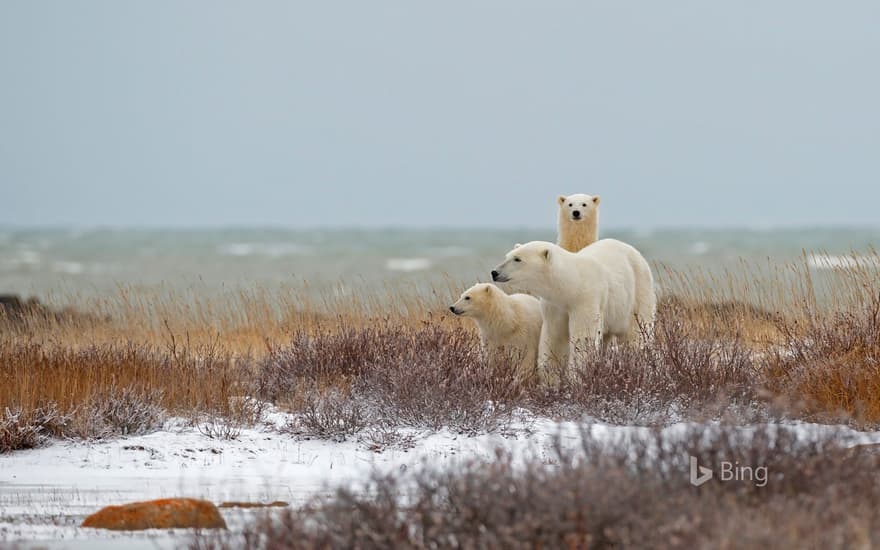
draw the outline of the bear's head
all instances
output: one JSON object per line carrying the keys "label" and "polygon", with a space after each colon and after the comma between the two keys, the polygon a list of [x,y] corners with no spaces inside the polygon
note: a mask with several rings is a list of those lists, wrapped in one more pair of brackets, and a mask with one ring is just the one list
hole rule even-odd
{"label": "bear's head", "polygon": [[517,244],[506,256],[505,261],[496,267],[491,273],[494,282],[510,282],[523,288],[529,288],[533,282],[543,279],[550,266],[552,256],[557,246],[551,243],[542,241],[533,241],[523,245]]}
{"label": "bear's head", "polygon": [[469,288],[462,294],[457,302],[450,306],[450,311],[454,314],[460,316],[478,317],[491,309],[493,301],[501,290],[489,283],[479,283]]}
{"label": "bear's head", "polygon": [[573,222],[578,222],[586,219],[590,219],[600,203],[600,197],[597,195],[594,196],[586,194],[574,194],[567,196],[559,196],[557,199],[560,211],[560,219],[569,220]]}

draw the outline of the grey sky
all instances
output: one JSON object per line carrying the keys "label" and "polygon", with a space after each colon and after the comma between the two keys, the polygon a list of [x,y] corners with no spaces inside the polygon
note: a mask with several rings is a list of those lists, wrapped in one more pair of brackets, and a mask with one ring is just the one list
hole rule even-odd
{"label": "grey sky", "polygon": [[60,1],[2,0],[0,12],[0,224],[151,225],[276,225],[541,226],[552,222],[557,193],[601,193],[605,226],[877,224],[880,204],[880,4],[876,2],[659,1],[301,2]]}

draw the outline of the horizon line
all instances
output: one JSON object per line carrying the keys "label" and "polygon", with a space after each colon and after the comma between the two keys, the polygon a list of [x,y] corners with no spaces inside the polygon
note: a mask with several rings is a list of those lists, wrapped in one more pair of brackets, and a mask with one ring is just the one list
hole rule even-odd
{"label": "horizon line", "polygon": [[[297,225],[275,224],[242,224],[238,223],[224,224],[88,224],[66,223],[26,224],[10,224],[0,223],[0,231],[25,231],[56,230],[79,231],[161,231],[165,230],[186,231],[251,230],[320,231],[363,231],[370,232],[393,231],[411,231],[415,232],[432,231],[492,230],[500,231],[521,230],[533,231],[556,230],[555,225],[420,225],[398,224],[376,225]],[[841,230],[880,230],[880,223],[874,225],[864,224],[826,223],[805,224],[801,223],[787,224],[774,224],[712,225],[695,224],[691,225],[656,225],[650,226],[628,225],[611,225],[600,227],[600,231],[687,231],[691,230],[706,231],[751,231],[760,232],[774,230],[814,230],[818,229]]]}

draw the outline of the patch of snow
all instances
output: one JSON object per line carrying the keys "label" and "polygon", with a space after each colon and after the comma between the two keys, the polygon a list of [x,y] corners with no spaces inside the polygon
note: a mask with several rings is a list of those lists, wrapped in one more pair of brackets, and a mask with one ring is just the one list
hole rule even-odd
{"label": "patch of snow", "polygon": [[[60,441],[46,447],[0,456],[0,542],[22,541],[52,547],[97,547],[124,539],[126,547],[174,547],[176,538],[169,532],[112,533],[77,527],[85,516],[106,505],[174,496],[203,498],[218,503],[225,501],[265,502],[283,500],[297,506],[342,484],[359,484],[374,472],[387,473],[423,466],[452,468],[472,460],[492,460],[498,448],[508,451],[516,461],[535,457],[549,462],[555,457],[554,442],[558,438],[563,449],[580,450],[582,429],[588,431],[595,441],[611,443],[651,438],[653,428],[596,423],[558,422],[545,418],[533,418],[524,411],[505,433],[462,435],[445,429],[437,432],[405,428],[399,430],[412,444],[373,452],[366,443],[353,440],[338,442],[315,439],[299,439],[277,432],[292,416],[271,408],[262,427],[243,429],[235,440],[213,440],[181,420],[169,422],[161,432],[96,442]],[[880,432],[860,432],[841,426],[796,423],[771,425],[772,430],[789,430],[806,442],[838,435],[851,445],[880,442]],[[662,439],[680,439],[696,426],[709,434],[722,428],[717,424],[676,423],[660,430]],[[224,508],[223,513],[233,530],[256,512]],[[753,431],[761,426],[744,426],[739,430]]]}

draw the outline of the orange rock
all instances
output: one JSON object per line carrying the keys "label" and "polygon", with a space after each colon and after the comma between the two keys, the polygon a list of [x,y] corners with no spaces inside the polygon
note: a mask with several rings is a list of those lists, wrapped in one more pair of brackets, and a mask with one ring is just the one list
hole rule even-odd
{"label": "orange rock", "polygon": [[199,528],[203,529],[226,528],[225,522],[215,505],[209,501],[187,498],[171,498],[143,502],[139,502],[116,506],[108,506],[89,516],[84,520],[82,527],[100,528],[114,530],[138,530],[156,528],[166,529],[171,528]]}

